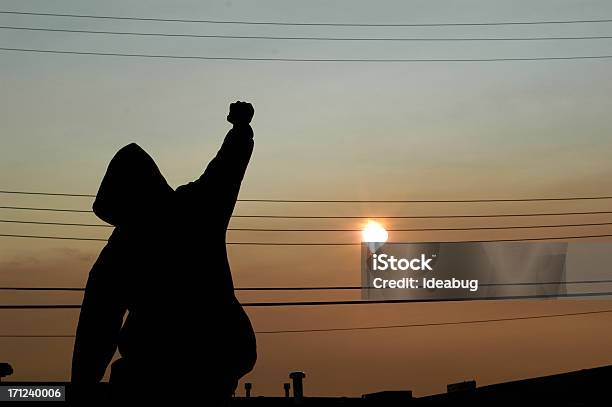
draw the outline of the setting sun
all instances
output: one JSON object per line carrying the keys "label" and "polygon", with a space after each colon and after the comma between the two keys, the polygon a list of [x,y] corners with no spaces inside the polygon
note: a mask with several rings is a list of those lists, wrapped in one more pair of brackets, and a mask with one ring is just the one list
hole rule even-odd
{"label": "setting sun", "polygon": [[386,242],[388,238],[388,233],[383,226],[379,223],[375,221],[369,221],[365,226],[362,231],[362,242]]}

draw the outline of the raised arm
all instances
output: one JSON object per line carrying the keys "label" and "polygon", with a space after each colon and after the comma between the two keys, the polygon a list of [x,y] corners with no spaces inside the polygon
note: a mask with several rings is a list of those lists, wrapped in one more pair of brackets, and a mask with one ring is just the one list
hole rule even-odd
{"label": "raised arm", "polygon": [[229,221],[235,205],[243,178],[253,150],[253,131],[250,125],[254,112],[253,108],[249,103],[237,102],[230,105],[230,113],[226,119],[233,124],[233,128],[228,132],[220,149],[198,180],[177,188],[176,192],[186,198],[190,205],[210,207],[223,223],[225,227]]}

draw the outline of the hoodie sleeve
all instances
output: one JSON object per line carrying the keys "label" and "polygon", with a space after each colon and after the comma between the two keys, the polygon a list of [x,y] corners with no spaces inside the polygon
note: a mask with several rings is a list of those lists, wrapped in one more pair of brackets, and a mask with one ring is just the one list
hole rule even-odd
{"label": "hoodie sleeve", "polygon": [[72,382],[79,385],[89,385],[94,384],[102,380],[106,369],[116,351],[119,333],[127,307],[120,292],[122,286],[116,277],[119,265],[113,260],[118,258],[116,251],[117,241],[112,236],[108,244],[103,250],[89,274],[77,329],[72,362]]}
{"label": "hoodie sleeve", "polygon": [[188,198],[192,205],[212,207],[225,227],[227,227],[237,199],[242,180],[245,174],[254,146],[252,129],[250,125],[236,126],[228,132],[220,149],[213,160],[209,164],[203,174],[195,181],[177,188],[178,194]]}

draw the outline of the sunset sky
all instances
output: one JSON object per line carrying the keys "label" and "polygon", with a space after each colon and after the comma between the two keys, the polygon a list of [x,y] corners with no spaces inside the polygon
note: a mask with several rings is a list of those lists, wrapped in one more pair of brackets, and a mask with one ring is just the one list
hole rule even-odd
{"label": "sunset sky", "polygon": [[[0,189],[94,194],[115,151],[135,141],[153,157],[173,188],[197,178],[215,153],[230,126],[225,120],[230,102],[243,99],[254,104],[255,151],[241,190],[240,198],[385,200],[551,197],[612,195],[612,59],[558,61],[373,63],[214,61],[41,54],[0,51]],[[479,385],[612,364],[612,314],[454,326],[301,334],[259,334],[259,361],[254,371],[244,379],[254,384],[254,394],[280,395],[291,370],[304,370],[306,395],[354,395],[386,389],[412,389],[417,396],[445,391],[447,383],[476,379]],[[299,22],[404,23],[612,19],[612,3],[605,1],[349,1],[327,2],[249,1],[105,2],[0,0],[0,10],[165,18]],[[431,42],[254,40],[140,37],[0,30],[0,47],[152,54],[277,58],[374,58],[429,59],[612,55],[612,40]],[[302,27],[100,20],[0,14],[0,26],[205,34],[364,37],[479,37],[612,36],[612,23],[446,27]],[[612,301],[578,301],[568,300],[412,304],[268,309],[247,309],[256,331],[438,322],[612,309]],[[612,200],[566,202],[418,204],[239,203],[235,214],[354,215],[365,219],[317,220],[235,219],[232,227],[358,228],[375,216],[596,211],[612,210]],[[360,285],[359,246],[232,246],[229,251],[235,286],[289,286]],[[82,286],[103,242],[0,238],[0,286]],[[15,380],[68,380],[73,340],[0,338],[0,361],[13,363]],[[612,234],[611,226],[527,230],[390,233],[390,241],[437,241]],[[0,334],[74,334],[77,310],[29,311],[0,310]],[[611,214],[538,218],[399,220],[383,222],[386,227],[447,227],[612,222]],[[229,232],[228,241],[311,242],[359,242],[359,232],[312,233]],[[112,229],[0,223],[0,233],[106,238]],[[92,198],[0,195],[0,206],[90,209]],[[91,213],[37,212],[0,209],[0,220],[100,223]],[[82,294],[0,292],[0,303],[79,303]],[[240,293],[243,301],[359,298],[356,292],[297,293]]]}

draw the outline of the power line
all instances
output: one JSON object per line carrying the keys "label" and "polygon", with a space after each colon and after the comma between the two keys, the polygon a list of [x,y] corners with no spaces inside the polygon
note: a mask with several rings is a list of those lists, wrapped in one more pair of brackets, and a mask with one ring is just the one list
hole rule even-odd
{"label": "power line", "polygon": [[53,193],[47,192],[25,191],[2,190],[1,190],[0,189],[0,193],[5,194],[31,195],[57,196],[78,197],[94,197],[97,195],[90,194],[86,194],[64,193]]}
{"label": "power line", "polygon": [[14,334],[0,334],[0,338],[18,338],[22,339],[43,338],[48,339],[71,338],[75,338],[75,335],[71,334],[56,335],[36,334],[26,334],[22,335]]}
{"label": "power line", "polygon": [[[499,202],[522,202],[545,201],[563,201],[586,200],[605,200],[612,199],[612,195],[602,195],[598,196],[583,196],[561,197],[537,197],[515,198],[492,198],[470,199],[439,199],[385,200],[367,200],[345,199],[333,200],[335,199],[312,199],[308,200],[294,199],[238,199],[239,202],[289,203],[476,203]],[[33,195],[52,196],[79,197],[97,197],[93,194],[61,193],[33,191],[0,190],[1,194]]]}
{"label": "power line", "polygon": [[[246,241],[244,242],[226,242],[227,245],[241,245],[264,246],[358,246],[363,243],[351,242],[258,242]],[[492,242],[521,241],[535,241],[558,240],[568,240],[592,238],[612,237],[612,234],[601,234],[599,235],[558,236],[550,237],[524,238],[512,239],[476,240],[471,240],[449,241],[444,243]],[[91,241],[98,241],[105,242],[109,239],[101,238],[88,238],[57,236],[30,235],[12,234],[0,234],[0,237],[25,238],[39,239],[62,240]],[[404,243],[411,243],[409,242],[401,242]]]}
{"label": "power line", "polygon": [[323,216],[301,215],[234,215],[231,217],[240,218],[260,218],[283,219],[434,219],[457,218],[489,218],[512,217],[548,216],[586,215],[601,214],[611,214],[612,211],[589,211],[585,212],[571,212],[516,214],[503,214],[481,215],[420,215],[398,216],[378,216],[374,215],[370,216]]}
{"label": "power line", "polygon": [[339,305],[356,305],[379,304],[393,304],[412,303],[435,302],[452,302],[482,300],[507,300],[530,299],[557,298],[595,297],[612,295],[612,292],[589,292],[585,293],[548,294],[532,295],[495,296],[488,297],[456,298],[432,299],[397,299],[375,300],[351,300],[329,301],[304,301],[282,302],[267,302],[245,303],[241,304],[245,307],[266,307],[289,306],[316,306]]}
{"label": "power line", "polygon": [[[236,291],[325,291],[348,290],[353,290],[372,289],[372,287],[352,286],[304,286],[300,287],[237,287],[233,289]],[[479,286],[522,286],[545,285],[559,285],[563,284],[568,285],[612,283],[612,279],[606,280],[587,280],[565,281],[531,282],[497,283],[479,283]],[[85,291],[84,287],[5,287],[0,287],[1,291]]]}
{"label": "power line", "polygon": [[55,208],[46,208],[24,207],[4,206],[0,206],[0,209],[24,210],[39,211],[45,211],[62,212],[85,213],[91,213],[94,211],[90,210],[67,209]]}
{"label": "power line", "polygon": [[63,226],[67,226],[90,227],[98,227],[111,228],[115,226],[107,224],[93,224],[81,223],[59,222],[33,221],[26,221],[14,220],[0,219],[0,223],[6,223],[27,224],[46,225]]}
{"label": "power line", "polygon": [[550,57],[513,57],[491,58],[442,58],[436,59],[432,58],[416,59],[374,59],[352,58],[286,58],[264,57],[228,57],[193,55],[144,54],[139,53],[100,52],[88,51],[55,50],[45,49],[0,47],[0,51],[52,54],[96,56],[129,57],[155,59],[207,60],[228,61],[251,61],[255,62],[259,61],[282,62],[327,62],[350,63],[356,62],[371,63],[408,63],[431,62],[510,62],[531,61],[576,60],[611,59],[612,55],[592,55],[572,56]]}
{"label": "power line", "polygon": [[82,308],[80,304],[51,304],[53,305],[46,304],[42,305],[22,304],[17,305],[0,305],[0,309],[15,310],[44,309],[44,310],[55,309],[78,309]]}
{"label": "power line", "polygon": [[90,241],[98,241],[105,242],[109,240],[106,238],[89,238],[85,237],[81,238],[77,237],[53,236],[28,235],[12,234],[0,234],[0,237],[7,237],[24,238],[41,239],[64,240]]}
{"label": "power line", "polygon": [[58,28],[36,27],[0,26],[0,29],[26,31],[89,34],[128,36],[163,37],[182,38],[229,39],[279,40],[335,41],[399,41],[403,42],[407,41],[411,42],[426,41],[430,42],[441,41],[543,41],[566,40],[591,40],[612,39],[612,36],[559,36],[537,37],[427,37],[323,37],[301,36],[277,36],[243,35],[203,34],[169,33],[151,32],[118,31],[98,30],[70,29]]}
{"label": "power line", "polygon": [[[481,230],[497,230],[520,229],[549,228],[574,227],[595,226],[601,226],[612,225],[612,222],[603,222],[601,223],[562,224],[556,225],[537,225],[515,226],[485,227],[450,228],[415,228],[393,229],[385,229],[390,232],[410,232],[433,231],[458,231]],[[243,231],[266,232],[360,232],[362,229],[269,229],[247,228],[229,228],[230,231]]]}
{"label": "power line", "polygon": [[[550,318],[610,313],[612,310],[598,310],[594,311],[576,312],[570,313],[548,314],[516,317],[498,318],[473,320],[453,321],[448,321],[433,323],[402,324],[396,325],[361,326],[357,327],[325,328],[303,329],[276,330],[262,331],[255,331],[256,334],[302,333],[319,332],[330,332],[347,331],[370,330],[425,327],[436,326],[446,326],[468,324],[489,323],[513,321]],[[57,335],[47,335],[43,334],[35,335],[22,335],[0,334],[0,338],[73,338],[76,336],[71,334]]]}
{"label": "power line", "polygon": [[459,321],[449,321],[434,323],[406,324],[396,325],[363,326],[359,327],[331,328],[278,330],[274,331],[258,331],[257,334],[295,333],[320,332],[357,331],[355,330],[373,330],[386,329],[407,328],[457,325],[468,324],[489,323],[511,321],[537,319],[561,317],[595,314],[608,313],[612,312],[612,310],[600,310],[596,311],[578,312],[573,313],[553,314],[502,318]]}
{"label": "power line", "polygon": [[0,287],[0,290],[5,291],[74,291],[78,292],[86,290],[84,287]]}
{"label": "power line", "polygon": [[[458,231],[481,230],[500,230],[523,229],[550,228],[578,227],[595,226],[603,226],[612,225],[612,222],[602,222],[599,223],[556,224],[554,225],[547,224],[531,225],[505,226],[489,227],[475,227],[453,228],[414,228],[392,229],[385,229],[390,232],[410,232],[433,231]],[[252,228],[228,228],[227,231],[258,232],[360,232],[363,230],[354,228],[344,229],[304,229]],[[30,224],[43,225],[66,226],[91,227],[98,227],[113,228],[113,225],[99,224],[66,223],[60,222],[26,221],[0,219],[0,223]]]}
{"label": "power line", "polygon": [[520,21],[476,22],[425,23],[365,23],[315,22],[292,22],[270,21],[223,20],[197,19],[180,19],[141,17],[135,17],[81,14],[65,13],[48,13],[2,10],[0,14],[39,16],[77,18],[114,20],[145,21],[189,23],[226,24],[249,25],[269,25],[292,26],[327,26],[350,27],[433,27],[456,26],[490,26],[513,25],[533,25],[556,24],[576,24],[599,23],[607,23],[612,22],[612,19],[585,19],[563,20],[542,20]]}
{"label": "power line", "polygon": [[[262,302],[242,303],[242,307],[275,307],[298,306],[321,306],[344,305],[363,305],[386,304],[420,303],[439,302],[481,301],[496,300],[542,299],[547,298],[567,298],[590,297],[612,296],[612,292],[586,292],[584,293],[569,293],[530,295],[497,296],[483,297],[468,297],[448,298],[434,299],[430,298],[426,299],[395,299],[373,300],[351,300],[329,301],[301,301],[279,302]],[[9,310],[27,310],[38,309],[42,310],[61,309],[77,309],[81,308],[81,304],[1,304],[0,309]]]}
{"label": "power line", "polygon": [[[419,215],[397,216],[376,215],[366,216],[325,216],[303,215],[232,215],[233,218],[257,218],[280,219],[434,219],[457,218],[487,218],[520,217],[543,216],[557,216],[580,215],[612,214],[612,211],[588,211],[584,212],[565,212],[516,214],[511,214],[469,215],[465,214],[455,215]],[[84,210],[56,208],[27,207],[5,206],[0,206],[0,209],[20,210],[41,211],[63,212],[86,213],[93,213],[93,210]]]}

